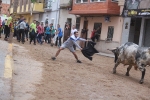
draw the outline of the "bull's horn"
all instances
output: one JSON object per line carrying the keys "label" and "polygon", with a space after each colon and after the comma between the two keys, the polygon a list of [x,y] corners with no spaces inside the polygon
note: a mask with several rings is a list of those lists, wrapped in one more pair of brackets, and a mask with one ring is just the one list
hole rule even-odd
{"label": "bull's horn", "polygon": [[112,51],[116,49],[117,48],[111,48],[113,49],[108,49],[106,50]]}

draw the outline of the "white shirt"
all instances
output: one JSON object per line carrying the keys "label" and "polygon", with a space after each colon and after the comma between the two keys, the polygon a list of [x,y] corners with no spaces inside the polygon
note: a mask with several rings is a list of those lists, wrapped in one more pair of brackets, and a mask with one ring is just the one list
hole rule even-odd
{"label": "white shirt", "polygon": [[74,32],[78,31],[76,30],[78,29],[72,29],[71,31],[71,35],[74,35]]}

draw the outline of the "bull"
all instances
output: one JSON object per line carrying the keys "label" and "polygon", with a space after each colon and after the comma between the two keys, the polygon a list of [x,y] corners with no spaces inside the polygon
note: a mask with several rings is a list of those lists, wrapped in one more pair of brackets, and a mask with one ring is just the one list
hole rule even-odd
{"label": "bull", "polygon": [[116,71],[117,66],[121,63],[125,65],[123,66],[128,65],[127,72],[126,71],[126,76],[129,76],[129,73],[133,65],[136,70],[139,69],[142,73],[142,74],[141,78],[139,82],[141,85],[144,81],[144,78],[146,70],[145,67],[148,65],[150,65],[150,48],[146,47],[141,47],[136,44],[135,44],[131,42],[128,42],[116,48],[111,50],[109,48],[109,50],[113,52],[115,56],[115,65],[113,69],[113,72],[115,75]]}

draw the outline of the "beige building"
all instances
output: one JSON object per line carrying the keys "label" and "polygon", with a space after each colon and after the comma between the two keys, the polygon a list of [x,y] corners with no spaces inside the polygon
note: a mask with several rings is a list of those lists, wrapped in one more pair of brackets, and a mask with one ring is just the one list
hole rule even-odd
{"label": "beige building", "polygon": [[72,9],[70,12],[72,14],[77,15],[80,20],[79,24],[80,23],[78,28],[80,33],[82,34],[81,32],[83,28],[86,28],[88,31],[86,37],[88,40],[91,36],[91,34],[94,28],[97,30],[99,26],[100,27],[99,31],[97,33],[99,34],[99,38],[97,42],[96,40],[96,46],[95,46],[98,51],[104,53],[112,53],[106,49],[114,48],[120,45],[121,45],[122,33],[123,24],[124,22],[123,17],[120,16],[121,12],[122,12],[123,6],[120,6],[122,1],[114,0],[93,0],[95,1],[89,0],[73,0],[73,4]]}

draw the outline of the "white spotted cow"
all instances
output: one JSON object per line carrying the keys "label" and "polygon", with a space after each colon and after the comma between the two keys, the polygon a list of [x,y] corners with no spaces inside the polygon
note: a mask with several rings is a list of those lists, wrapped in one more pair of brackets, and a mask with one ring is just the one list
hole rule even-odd
{"label": "white spotted cow", "polygon": [[113,52],[115,56],[115,65],[113,69],[113,73],[115,74],[116,73],[116,69],[119,64],[121,63],[125,65],[129,65],[127,69],[126,76],[129,76],[129,72],[133,65],[136,70],[138,68],[142,73],[141,79],[140,81],[141,85],[144,81],[144,78],[146,70],[145,67],[148,65],[150,65],[150,48],[146,47],[140,47],[136,44],[129,42],[126,43],[116,48],[111,50],[109,49],[107,49]]}

